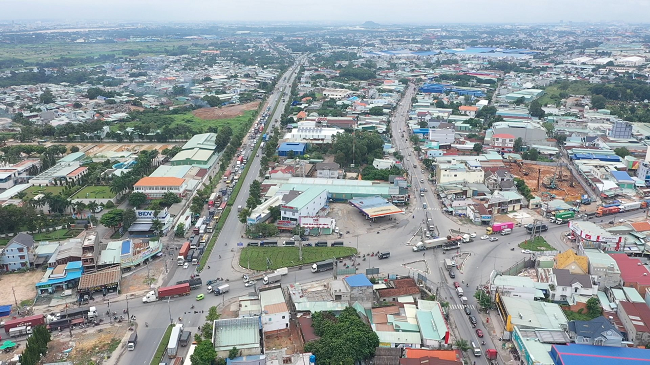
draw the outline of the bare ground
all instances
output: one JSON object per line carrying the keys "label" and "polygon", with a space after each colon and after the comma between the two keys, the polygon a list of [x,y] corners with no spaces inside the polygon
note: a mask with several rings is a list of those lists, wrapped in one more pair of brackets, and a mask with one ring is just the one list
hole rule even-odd
{"label": "bare ground", "polygon": [[230,118],[236,117],[243,114],[246,111],[255,110],[258,106],[260,102],[252,102],[245,104],[228,106],[220,108],[204,108],[198,109],[192,112],[193,115],[201,119],[206,120],[214,120]]}
{"label": "bare ground", "polygon": [[[157,280],[165,270],[164,260],[162,258],[156,260],[149,264],[149,268],[141,268],[136,272],[124,277],[120,285],[123,294],[134,293],[147,290],[158,281]],[[151,278],[151,282],[147,280],[147,277]]]}
{"label": "bare ground", "polygon": [[43,277],[44,273],[39,270],[32,270],[24,273],[17,273],[1,275],[0,278],[0,297],[5,299],[0,303],[5,304],[15,304],[14,298],[19,303],[24,300],[30,300],[35,298],[36,294],[35,284]]}
{"label": "bare ground", "polygon": [[[506,168],[516,177],[524,179],[531,191],[536,195],[541,196],[542,192],[548,192],[555,195],[558,198],[570,201],[579,199],[585,192],[580,183],[573,178],[570,172],[567,168],[563,168],[559,169],[553,166],[537,165],[524,161],[524,165],[523,170],[515,164],[506,164]],[[555,175],[555,180],[559,188],[557,189],[549,189],[544,187],[543,183],[550,180]],[[537,188],[538,183],[538,177],[539,175],[539,192]],[[524,172],[528,172],[528,176],[524,175]]]}

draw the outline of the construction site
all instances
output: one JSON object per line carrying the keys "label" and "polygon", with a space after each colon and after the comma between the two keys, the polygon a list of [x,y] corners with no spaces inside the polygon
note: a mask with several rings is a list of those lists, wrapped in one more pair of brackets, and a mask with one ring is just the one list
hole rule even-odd
{"label": "construction site", "polygon": [[523,179],[533,194],[540,197],[544,201],[552,199],[562,199],[567,202],[574,201],[579,201],[586,192],[567,167],[560,163],[554,166],[538,164],[530,161],[510,160],[510,163],[506,163],[505,165],[509,172],[517,178]]}

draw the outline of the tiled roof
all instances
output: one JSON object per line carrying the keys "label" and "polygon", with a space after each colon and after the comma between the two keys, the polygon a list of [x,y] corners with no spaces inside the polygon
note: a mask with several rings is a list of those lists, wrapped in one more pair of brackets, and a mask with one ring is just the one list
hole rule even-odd
{"label": "tiled roof", "polygon": [[650,231],[650,222],[646,221],[642,222],[637,222],[629,224],[634,228],[635,231],[640,232]]}
{"label": "tiled roof", "polygon": [[575,253],[572,249],[566,251],[557,255],[556,256],[556,267],[560,269],[564,269],[571,264],[575,262],[585,274],[588,272],[588,257],[584,256],[580,256]]}
{"label": "tiled roof", "polygon": [[181,186],[185,180],[181,178],[171,177],[144,177],[137,182],[134,186],[142,186],[146,187],[153,186]]}

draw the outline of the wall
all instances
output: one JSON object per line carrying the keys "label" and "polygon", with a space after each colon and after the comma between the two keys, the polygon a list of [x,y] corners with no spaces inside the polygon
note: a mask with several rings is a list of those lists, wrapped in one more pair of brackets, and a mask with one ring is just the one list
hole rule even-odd
{"label": "wall", "polygon": [[262,314],[261,320],[264,332],[275,331],[283,330],[288,329],[290,316],[288,312],[283,312],[279,313],[267,314]]}

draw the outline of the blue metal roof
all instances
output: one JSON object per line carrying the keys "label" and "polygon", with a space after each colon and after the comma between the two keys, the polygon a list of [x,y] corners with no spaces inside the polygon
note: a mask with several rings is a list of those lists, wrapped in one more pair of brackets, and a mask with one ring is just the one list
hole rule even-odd
{"label": "blue metal roof", "polygon": [[11,312],[12,305],[4,305],[0,306],[0,317],[10,316]]}
{"label": "blue metal roof", "polygon": [[72,270],[81,269],[82,267],[82,262],[80,261],[71,261],[73,262],[68,262],[66,265],[66,270]]}
{"label": "blue metal roof", "polygon": [[621,171],[612,171],[611,173],[614,178],[619,182],[625,181],[632,182],[633,182],[633,180],[627,172]]}
{"label": "blue metal roof", "polygon": [[296,152],[297,151],[301,152],[305,150],[305,147],[306,149],[305,143],[285,142],[287,143],[283,143],[279,146],[278,151],[292,151]]}
{"label": "blue metal roof", "polygon": [[[71,272],[66,270],[65,277],[52,279],[48,277],[48,281],[38,282],[35,287],[49,287],[53,285],[62,283],[67,282],[73,280],[80,279],[82,274],[82,270],[76,271]],[[47,272],[51,273],[53,270],[53,268],[47,268]]]}
{"label": "blue metal roof", "polygon": [[350,287],[363,287],[372,286],[372,284],[369,280],[365,275],[366,274],[357,274],[345,278],[344,280],[347,282]]}
{"label": "blue metal roof", "polygon": [[650,351],[644,349],[621,347],[599,346],[576,344],[568,345],[554,345],[550,351],[550,355],[556,365],[581,365],[585,364],[594,365],[606,365],[617,364],[615,365],[637,364],[642,360],[646,362],[650,359]]}
{"label": "blue metal roof", "polygon": [[121,251],[121,255],[125,255],[130,253],[131,251],[131,241],[129,240],[124,240],[123,242],[122,240]]}

